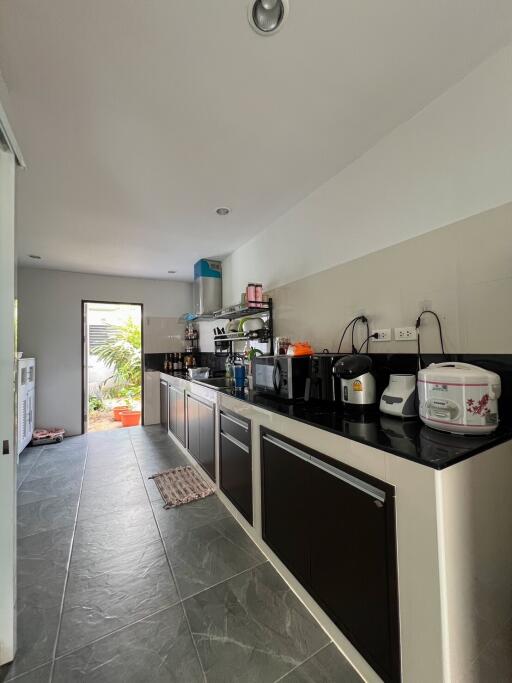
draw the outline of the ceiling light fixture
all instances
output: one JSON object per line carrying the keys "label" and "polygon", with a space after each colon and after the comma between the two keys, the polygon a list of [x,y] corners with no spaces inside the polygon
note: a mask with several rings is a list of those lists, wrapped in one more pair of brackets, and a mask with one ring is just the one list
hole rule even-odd
{"label": "ceiling light fixture", "polygon": [[174,270],[168,270],[167,272],[170,274],[174,274],[178,271]]}
{"label": "ceiling light fixture", "polygon": [[29,258],[37,260],[41,260],[42,257],[38,255],[32,254],[28,254]]}
{"label": "ceiling light fixture", "polygon": [[289,12],[289,5],[288,0],[251,0],[248,9],[248,18],[251,26],[259,35],[271,35],[280,29]]}
{"label": "ceiling light fixture", "polygon": [[224,216],[230,213],[230,209],[226,207],[220,207],[216,209],[216,213],[220,216]]}

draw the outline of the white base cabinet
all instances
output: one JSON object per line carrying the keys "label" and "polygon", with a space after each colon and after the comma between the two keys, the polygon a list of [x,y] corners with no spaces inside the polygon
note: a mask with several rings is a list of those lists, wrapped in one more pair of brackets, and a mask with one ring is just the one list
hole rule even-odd
{"label": "white base cabinet", "polygon": [[23,358],[18,360],[17,369],[17,451],[19,455],[30,442],[35,428],[35,358]]}

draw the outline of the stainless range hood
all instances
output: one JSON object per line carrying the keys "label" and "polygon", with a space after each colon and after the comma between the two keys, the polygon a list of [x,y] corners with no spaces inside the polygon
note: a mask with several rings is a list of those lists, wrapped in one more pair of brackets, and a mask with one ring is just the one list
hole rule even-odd
{"label": "stainless range hood", "polygon": [[218,310],[222,307],[222,263],[218,261],[206,259],[202,259],[195,263],[194,268],[193,303],[193,313],[198,316],[210,314]]}

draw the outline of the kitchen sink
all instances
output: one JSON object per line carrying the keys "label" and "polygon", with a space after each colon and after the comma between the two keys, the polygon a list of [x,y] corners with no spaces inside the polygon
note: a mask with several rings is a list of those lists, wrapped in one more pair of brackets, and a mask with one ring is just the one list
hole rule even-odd
{"label": "kitchen sink", "polygon": [[213,377],[215,378],[201,379],[196,379],[192,381],[215,389],[228,389],[232,387],[227,381],[225,377]]}

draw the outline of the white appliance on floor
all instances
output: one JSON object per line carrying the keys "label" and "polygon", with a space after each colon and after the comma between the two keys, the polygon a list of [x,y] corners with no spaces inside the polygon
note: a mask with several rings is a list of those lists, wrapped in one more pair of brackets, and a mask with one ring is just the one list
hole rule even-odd
{"label": "white appliance on floor", "polygon": [[17,361],[17,420],[18,438],[17,442],[18,456],[23,450],[30,443],[35,426],[35,358],[22,358]]}

